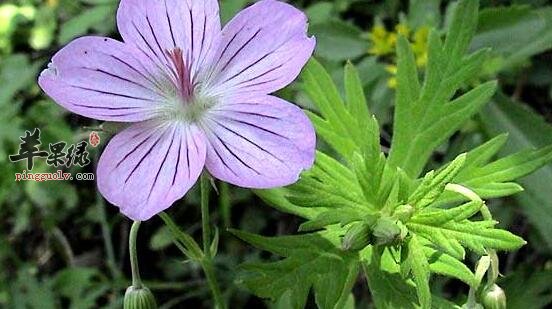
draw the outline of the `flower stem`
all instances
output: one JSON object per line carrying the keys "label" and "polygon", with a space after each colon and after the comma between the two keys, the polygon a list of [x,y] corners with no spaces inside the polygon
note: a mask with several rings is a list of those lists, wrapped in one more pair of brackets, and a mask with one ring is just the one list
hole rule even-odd
{"label": "flower stem", "polygon": [[210,256],[210,250],[209,252],[210,242],[210,227],[209,204],[209,200],[210,186],[208,176],[203,173],[200,178],[201,200],[202,229],[202,237],[204,254]]}
{"label": "flower stem", "polygon": [[139,228],[141,221],[134,221],[130,230],[129,241],[129,251],[131,267],[132,275],[132,286],[137,289],[142,288],[142,282],[140,276],[138,262],[136,246],[136,240]]}
{"label": "flower stem", "polygon": [[201,194],[202,231],[203,253],[203,257],[201,260],[201,265],[204,271],[209,286],[213,295],[214,301],[217,309],[225,309],[226,307],[224,302],[222,296],[215,273],[213,259],[210,248],[211,240],[210,220],[209,211],[209,204],[210,182],[207,174],[203,173],[200,180]]}

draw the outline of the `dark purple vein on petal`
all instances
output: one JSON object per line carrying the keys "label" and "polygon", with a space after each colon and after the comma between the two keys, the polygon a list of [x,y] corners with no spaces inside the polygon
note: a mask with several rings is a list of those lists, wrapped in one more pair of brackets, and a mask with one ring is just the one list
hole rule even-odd
{"label": "dark purple vein on petal", "polygon": [[176,128],[174,128],[173,131],[170,144],[168,148],[160,166],[157,172],[153,183],[150,189],[148,196],[148,201],[154,189],[158,179],[160,173],[172,148],[172,144],[173,146],[175,136]]}
{"label": "dark purple vein on petal", "polygon": [[204,19],[202,33],[201,45],[200,50],[198,56],[200,59],[203,52],[205,38],[206,30],[206,24],[207,18],[205,14],[204,15]]}
{"label": "dark purple vein on petal", "polygon": [[176,48],[176,43],[173,31],[172,24],[168,10],[167,3],[167,2],[168,1],[164,0],[166,15],[168,23],[173,44],[173,47]]}
{"label": "dark purple vein on petal", "polygon": [[241,70],[239,72],[224,80],[222,83],[225,83],[235,78],[243,73],[263,60],[267,57],[272,54],[272,52],[263,56],[259,59],[247,66]]}
{"label": "dark purple vein on petal", "polygon": [[222,59],[229,47],[235,39],[240,32],[242,31],[245,26],[244,24],[240,29],[240,30],[236,32],[233,36],[228,42],[220,55],[217,60],[217,61],[213,67],[215,67],[219,64],[221,59]]}
{"label": "dark purple vein on petal", "polygon": [[182,137],[181,135],[181,139],[179,144],[177,160],[175,168],[175,172],[174,173],[172,182],[172,186],[174,186],[179,167],[181,153],[182,141]]}
{"label": "dark purple vein on petal", "polygon": [[[100,53],[102,54],[115,59],[117,61],[123,64],[129,68],[133,71],[137,73],[142,77],[148,81],[154,86],[161,92],[161,89],[159,81],[158,81],[152,76],[155,79],[153,80],[142,72],[136,68],[125,61],[114,55],[101,52]],[[144,67],[145,71],[149,74],[151,74],[148,70]]]}
{"label": "dark purple vein on petal", "polygon": [[[131,155],[144,143],[146,143],[153,135],[153,133],[152,132],[149,136],[142,141],[140,142],[129,152],[116,164],[115,168],[117,168]],[[139,133],[132,138],[131,139],[137,138],[138,135],[142,135],[140,134],[147,132],[145,131],[140,131]]]}
{"label": "dark purple vein on petal", "polygon": [[229,109],[224,109],[220,108],[222,109],[211,110],[214,112],[216,111],[219,112],[231,112],[245,115],[252,116],[256,116],[271,119],[277,120],[284,121],[284,119],[277,117],[263,114],[252,112],[248,112],[235,110]]}
{"label": "dark purple vein on petal", "polygon": [[[257,76],[250,78],[247,80],[239,82],[236,86],[242,85],[247,83],[261,78],[283,67],[283,64],[281,64],[277,66],[268,70],[261,74]],[[278,80],[278,78],[277,78],[269,81],[267,82],[270,82]],[[248,87],[252,85],[250,85],[245,86]]]}
{"label": "dark purple vein on petal", "polygon": [[221,70],[221,72],[226,70],[226,68],[230,65],[237,55],[239,55],[242,50],[259,34],[262,29],[263,28],[259,28],[253,35],[253,36],[244,43],[230,58],[226,63]]}
{"label": "dark purple vein on petal", "polygon": [[236,176],[238,176],[233,170],[226,162],[223,158],[218,151],[216,146],[215,145],[211,145],[212,148],[215,153],[221,162],[230,172]]}
{"label": "dark purple vein on petal", "polygon": [[219,141],[228,152],[243,165],[256,173],[256,174],[261,175],[261,173],[260,173],[252,167],[243,161],[239,156],[235,154],[225,142],[214,132],[212,132],[213,134]]}
{"label": "dark purple vein on petal", "polygon": [[169,61],[160,44],[157,37],[155,32],[152,26],[148,16],[146,14],[146,19],[151,33],[158,48],[166,63],[169,63]]}
{"label": "dark purple vein on petal", "polygon": [[130,174],[129,174],[125,180],[125,184],[127,183],[130,178],[139,167],[145,159],[148,155],[149,156],[154,147],[159,143],[162,138],[163,138],[164,134],[161,134],[157,140],[154,143],[142,157],[138,163],[133,169]]}
{"label": "dark purple vein on petal", "polygon": [[124,81],[128,82],[145,89],[154,93],[157,95],[159,95],[160,94],[156,92],[151,90],[151,88],[137,82],[121,76],[111,73],[101,69],[94,68],[82,67],[82,69],[98,72],[118,79]]}
{"label": "dark purple vein on petal", "polygon": [[236,119],[226,116],[220,116],[223,118],[249,126],[253,127],[257,129],[274,135],[285,139],[288,140],[289,140],[289,138],[280,134],[267,129],[259,126],[252,123],[247,122],[242,120]]}
{"label": "dark purple vein on petal", "polygon": [[261,146],[251,140],[239,133],[234,130],[231,129],[219,122],[213,119],[214,122],[218,125],[237,136],[244,140],[248,142],[260,150],[271,156],[281,163],[287,166],[283,160],[277,157],[277,156]]}
{"label": "dark purple vein on petal", "polygon": [[111,107],[99,106],[80,104],[73,104],[73,105],[86,108],[94,109],[98,109],[117,110],[126,110],[141,109],[144,107],[140,106],[122,107]]}
{"label": "dark purple vein on petal", "polygon": [[189,12],[189,16],[191,25],[190,30],[191,49],[191,54],[193,59],[194,49],[194,22],[192,14],[192,8],[190,7],[188,8]]}
{"label": "dark purple vein on petal", "polygon": [[156,102],[158,101],[147,98],[137,97],[123,94],[106,91],[91,88],[74,85],[69,84],[68,86],[75,88],[98,93],[109,95],[121,97],[138,100],[148,101],[152,102]]}
{"label": "dark purple vein on petal", "polygon": [[[151,46],[148,41],[147,41],[143,35],[139,30],[135,24],[133,20],[132,23],[132,24],[144,43],[146,43],[146,44],[149,49],[158,59],[159,60],[161,60],[161,56],[160,58],[159,56]],[[146,15],[146,18],[148,21],[149,24],[149,20]],[[151,28],[151,25],[150,26]],[[152,31],[153,33],[153,30]]]}

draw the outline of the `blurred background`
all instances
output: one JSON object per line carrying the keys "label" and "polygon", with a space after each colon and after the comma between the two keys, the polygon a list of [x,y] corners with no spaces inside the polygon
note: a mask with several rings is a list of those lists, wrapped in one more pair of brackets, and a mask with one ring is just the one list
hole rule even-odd
{"label": "blurred background", "polygon": [[[42,147],[61,140],[71,144],[87,139],[93,129],[100,133],[101,143],[98,148],[89,148],[92,165],[71,167],[71,172],[94,172],[99,153],[116,128],[68,113],[45,96],[37,86],[37,76],[55,52],[74,38],[87,34],[105,35],[118,38],[114,17],[119,0],[0,0],[0,308],[119,308],[130,277],[126,240],[131,223],[98,195],[94,181],[16,182],[14,175],[26,168],[25,162],[11,163],[7,156],[18,152],[20,139],[27,129],[41,128]],[[552,5],[540,0],[498,1],[482,0],[479,27],[471,48],[492,47],[492,54],[479,78],[466,88],[495,77],[500,82],[500,91],[489,105],[434,155],[435,164],[451,158],[502,132],[509,132],[509,141],[501,154],[552,144]],[[398,33],[408,37],[414,49],[418,66],[422,72],[425,65],[427,35],[429,28],[446,29],[447,14],[453,2],[436,0],[385,1],[351,0],[321,1],[295,0],[289,2],[305,11],[310,19],[310,32],[317,37],[316,56],[341,84],[343,61],[350,60],[358,67],[372,109],[382,126],[384,148],[391,138],[392,105],[395,85],[394,46]],[[488,202],[501,226],[527,239],[529,244],[518,251],[501,255],[502,286],[506,289],[510,308],[543,308],[552,303],[552,165],[520,181],[527,190],[513,198]],[[266,235],[290,234],[296,232],[300,219],[273,210],[249,191],[217,183],[219,194],[212,194],[212,213],[222,233],[216,263],[218,277],[232,308],[278,308],[278,304],[270,304],[253,296],[241,287],[237,278],[239,264],[245,261],[273,258],[248,246],[225,232],[225,228],[232,227]],[[156,296],[161,308],[208,308],[212,306],[209,292],[199,266],[185,260],[171,243],[170,234],[157,217],[142,225],[139,237],[139,252],[142,276]],[[195,187],[187,196],[168,211],[181,227],[200,239],[199,191]],[[455,281],[437,277],[432,282],[434,292],[460,302],[468,291],[465,286]],[[313,107],[300,91],[300,81],[281,91],[280,95],[307,108]],[[222,22],[227,21],[249,2],[245,0],[221,0]],[[370,308],[370,297],[363,279],[359,278],[355,294],[359,308]],[[34,172],[56,172],[43,160],[35,160]]]}

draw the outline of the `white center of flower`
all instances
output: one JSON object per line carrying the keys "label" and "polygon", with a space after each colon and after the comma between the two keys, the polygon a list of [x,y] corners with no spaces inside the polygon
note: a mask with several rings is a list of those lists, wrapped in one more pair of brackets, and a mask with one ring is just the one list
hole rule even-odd
{"label": "white center of flower", "polygon": [[168,87],[171,89],[168,101],[162,110],[162,117],[166,119],[195,123],[200,122],[203,115],[217,103],[218,98],[206,95],[202,88],[202,84],[196,80],[191,71],[190,60],[184,58],[181,48],[174,48],[166,53],[172,65],[169,69],[171,74],[172,84]]}

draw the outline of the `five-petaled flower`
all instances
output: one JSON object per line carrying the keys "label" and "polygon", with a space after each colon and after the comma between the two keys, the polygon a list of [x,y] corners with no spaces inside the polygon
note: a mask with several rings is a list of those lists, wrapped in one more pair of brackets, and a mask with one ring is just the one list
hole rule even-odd
{"label": "five-petaled flower", "polygon": [[186,193],[196,181],[205,166],[214,177],[239,186],[251,188],[267,188],[287,185],[297,181],[301,171],[310,167],[314,162],[315,136],[312,125],[304,113],[296,106],[269,94],[286,86],[294,80],[313,52],[315,40],[306,36],[307,22],[304,14],[290,5],[274,0],[260,1],[245,9],[221,29],[217,0],[122,0],[117,13],[118,28],[124,42],[102,37],[83,37],[73,41],[57,53],[39,79],[41,88],[60,105],[77,114],[100,120],[132,123],[129,127],[112,138],[99,160],[97,174],[99,190],[108,201],[119,207],[124,214],[135,220],[146,220],[167,208]]}

